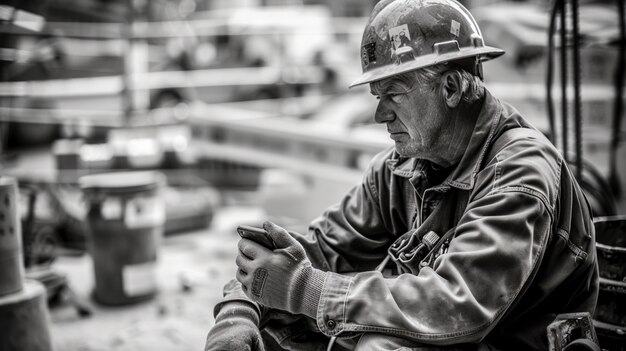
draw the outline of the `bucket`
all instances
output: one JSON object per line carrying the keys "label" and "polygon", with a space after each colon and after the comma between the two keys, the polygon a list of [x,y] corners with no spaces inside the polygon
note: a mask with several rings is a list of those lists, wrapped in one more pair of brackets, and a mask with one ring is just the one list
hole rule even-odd
{"label": "bucket", "polygon": [[23,279],[24,275],[22,245],[21,220],[18,205],[18,187],[15,179],[6,177],[0,177],[0,297],[17,292],[21,291],[23,287]]}
{"label": "bucket", "polygon": [[88,230],[88,248],[93,260],[95,287],[93,295],[95,301],[105,305],[124,305],[151,299],[157,292],[156,274],[157,248],[162,235],[165,218],[165,206],[160,192],[165,183],[165,178],[160,172],[127,172],[100,174],[81,177],[79,181],[87,206],[86,226]]}
{"label": "bucket", "polygon": [[0,350],[52,351],[52,346],[48,324],[49,316],[46,300],[46,290],[42,284],[33,280],[25,280],[22,291],[0,297]]}

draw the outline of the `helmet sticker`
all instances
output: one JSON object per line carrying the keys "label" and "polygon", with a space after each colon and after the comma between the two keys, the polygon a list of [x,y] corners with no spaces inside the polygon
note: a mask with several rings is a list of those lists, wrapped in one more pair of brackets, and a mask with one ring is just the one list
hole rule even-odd
{"label": "helmet sticker", "polygon": [[359,47],[357,47],[362,74],[352,83],[351,87],[381,80],[405,72],[440,63],[453,61],[465,66],[468,71],[480,76],[479,68],[480,62],[493,59],[503,54],[504,50],[485,45],[479,26],[473,16],[461,3],[469,1],[455,0],[374,0],[376,4],[365,26]]}
{"label": "helmet sticker", "polygon": [[460,28],[460,23],[454,20],[451,20],[451,24],[450,33],[457,37],[459,36]]}
{"label": "helmet sticker", "polygon": [[373,42],[363,45],[362,50],[362,62],[364,66],[368,66],[370,62],[375,62],[376,60],[376,42]]}
{"label": "helmet sticker", "polygon": [[409,30],[407,24],[404,24],[399,26],[391,28],[389,31],[390,38],[393,43],[394,49],[398,50],[397,49],[405,46],[409,46],[411,38]]}

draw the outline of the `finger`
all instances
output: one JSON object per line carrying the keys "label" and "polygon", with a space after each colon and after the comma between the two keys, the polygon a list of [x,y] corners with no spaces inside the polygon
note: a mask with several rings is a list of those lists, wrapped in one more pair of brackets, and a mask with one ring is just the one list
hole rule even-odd
{"label": "finger", "polygon": [[295,241],[288,232],[288,231],[281,227],[267,220],[263,225],[263,227],[267,232],[274,242],[277,248],[285,248],[293,245]]}
{"label": "finger", "polygon": [[248,281],[247,276],[248,278],[248,274],[244,271],[240,269],[238,269],[236,273],[236,278],[241,284],[244,291],[244,293],[247,289]]}
{"label": "finger", "polygon": [[252,260],[262,255],[266,255],[270,253],[270,250],[263,246],[251,240],[247,239],[241,239],[238,244],[238,248],[240,252],[248,258]]}
{"label": "finger", "polygon": [[244,272],[246,273],[249,271],[250,265],[250,260],[241,254],[238,254],[235,260],[235,262],[238,268]]}

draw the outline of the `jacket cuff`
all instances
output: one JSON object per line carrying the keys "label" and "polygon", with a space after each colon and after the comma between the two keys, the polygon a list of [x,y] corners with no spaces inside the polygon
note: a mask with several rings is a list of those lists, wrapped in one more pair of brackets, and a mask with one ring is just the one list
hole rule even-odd
{"label": "jacket cuff", "polygon": [[315,320],[320,331],[327,336],[336,336],[345,330],[346,316],[346,297],[348,294],[354,278],[332,272],[328,272],[324,284]]}

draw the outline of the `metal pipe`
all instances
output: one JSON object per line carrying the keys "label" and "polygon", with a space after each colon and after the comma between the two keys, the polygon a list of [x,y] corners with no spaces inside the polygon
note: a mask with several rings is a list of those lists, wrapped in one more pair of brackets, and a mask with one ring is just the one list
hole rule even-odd
{"label": "metal pipe", "polygon": [[625,60],[626,40],[626,13],[624,0],[617,0],[619,20],[619,29],[618,58],[616,64],[616,71],[614,84],[616,93],[614,102],[613,113],[613,120],[611,141],[609,153],[609,182],[616,197],[621,197],[622,193],[619,176],[617,170],[617,151],[621,137],[620,138],[621,128],[621,123],[623,111],[623,103],[624,81],[626,78]]}
{"label": "metal pipe", "polygon": [[567,23],[566,19],[567,11],[566,1],[560,1],[560,41],[561,55],[560,59],[561,67],[561,99],[562,143],[562,150],[563,156],[567,161],[568,157],[568,120],[567,115],[568,111],[567,100],[567,85],[568,81],[567,77],[568,73],[567,66]]}
{"label": "metal pipe", "polygon": [[579,21],[578,0],[571,0],[572,11],[573,37],[573,69],[574,107],[574,132],[576,175],[576,179],[582,179],[582,152],[582,127],[581,104],[581,95],[580,91],[581,85],[580,68],[581,70],[580,59],[580,44]]}
{"label": "metal pipe", "polygon": [[554,110],[554,105],[552,93],[554,62],[554,37],[556,25],[556,18],[559,11],[559,6],[560,0],[556,0],[553,5],[550,15],[548,34],[547,62],[546,87],[546,98],[549,128],[548,139],[554,143],[556,142],[555,138],[556,132]]}

